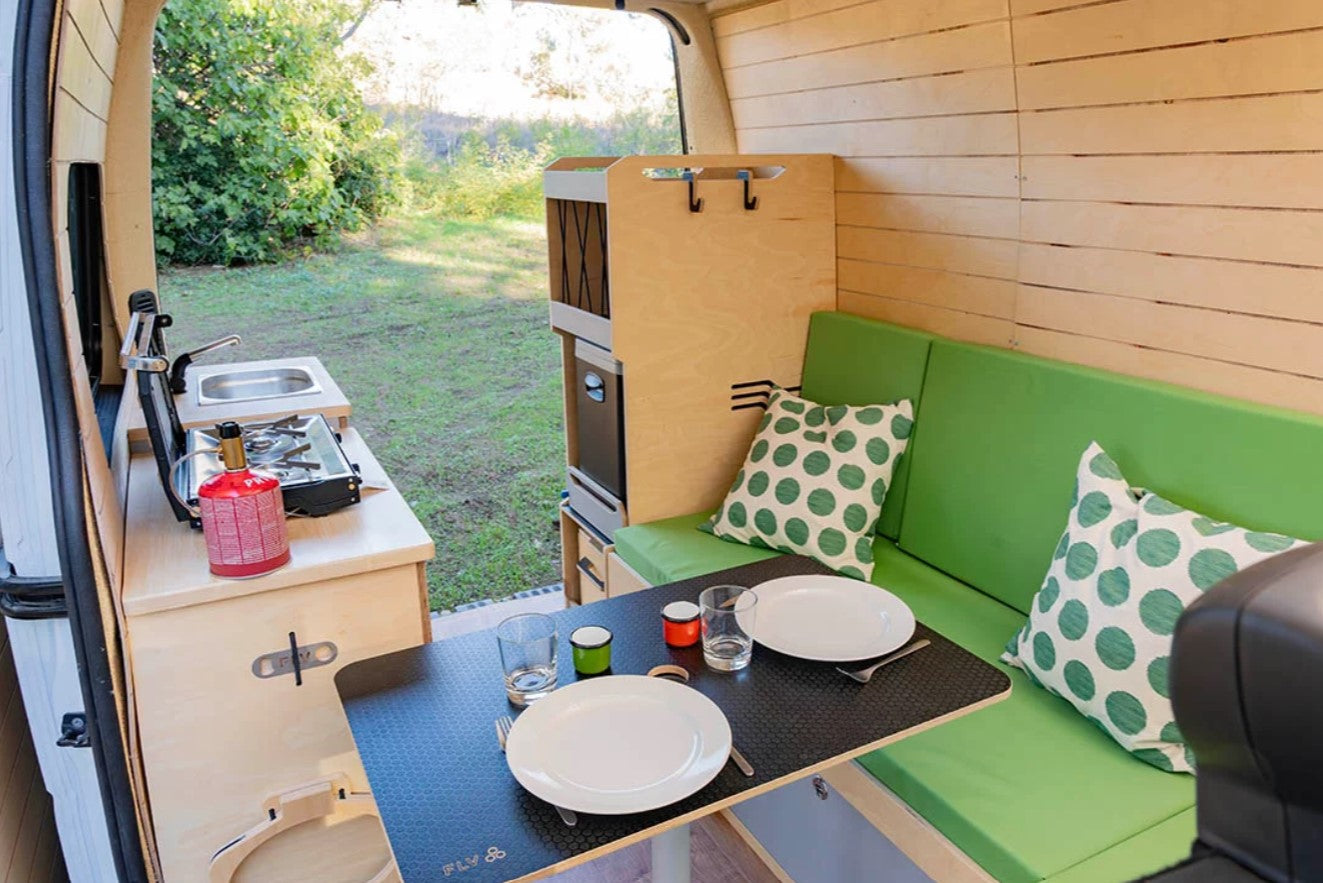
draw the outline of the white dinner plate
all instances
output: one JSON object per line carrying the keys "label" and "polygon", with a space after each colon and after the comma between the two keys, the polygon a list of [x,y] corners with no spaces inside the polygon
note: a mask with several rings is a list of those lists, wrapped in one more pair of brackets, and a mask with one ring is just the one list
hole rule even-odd
{"label": "white dinner plate", "polygon": [[707,785],[726,764],[732,746],[730,726],[719,707],[695,688],[668,680],[634,675],[614,675],[572,683],[533,703],[519,715],[509,733],[506,745],[507,764],[520,785],[541,800],[578,812],[613,815],[648,811],[679,801]]}
{"label": "white dinner plate", "polygon": [[753,587],[758,600],[755,610],[752,634],[757,643],[782,653],[811,661],[848,662],[884,655],[903,646],[914,635],[915,617],[906,603],[892,593],[862,581],[834,575],[804,575],[779,578]]}

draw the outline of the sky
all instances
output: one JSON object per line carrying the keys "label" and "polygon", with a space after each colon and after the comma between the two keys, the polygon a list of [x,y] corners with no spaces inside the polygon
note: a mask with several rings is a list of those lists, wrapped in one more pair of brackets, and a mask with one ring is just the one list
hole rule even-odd
{"label": "sky", "polygon": [[369,103],[407,104],[458,115],[485,118],[559,117],[598,120],[607,118],[623,104],[659,104],[675,80],[668,33],[663,23],[651,17],[610,11],[497,0],[481,0],[476,7],[460,7],[455,0],[381,0],[344,48],[366,54],[377,69],[362,85]]}

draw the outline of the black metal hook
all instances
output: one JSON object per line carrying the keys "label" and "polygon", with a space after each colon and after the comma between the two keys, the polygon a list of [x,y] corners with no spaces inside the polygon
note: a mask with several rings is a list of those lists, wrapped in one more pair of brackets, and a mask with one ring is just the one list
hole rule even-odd
{"label": "black metal hook", "polygon": [[696,198],[696,186],[695,175],[693,171],[686,171],[683,176],[688,185],[688,204],[690,212],[697,213],[702,211],[704,200],[701,198]]}
{"label": "black metal hook", "polygon": [[750,195],[752,173],[750,170],[739,170],[736,175],[743,183],[743,206],[746,211],[756,210],[759,202],[759,197]]}

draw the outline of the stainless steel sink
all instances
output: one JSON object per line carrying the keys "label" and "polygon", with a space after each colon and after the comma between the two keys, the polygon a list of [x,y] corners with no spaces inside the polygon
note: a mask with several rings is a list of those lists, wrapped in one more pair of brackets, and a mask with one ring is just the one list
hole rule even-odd
{"label": "stainless steel sink", "polygon": [[321,388],[309,369],[302,367],[280,367],[231,370],[222,369],[197,375],[198,405],[218,404],[263,399],[272,399],[320,393]]}

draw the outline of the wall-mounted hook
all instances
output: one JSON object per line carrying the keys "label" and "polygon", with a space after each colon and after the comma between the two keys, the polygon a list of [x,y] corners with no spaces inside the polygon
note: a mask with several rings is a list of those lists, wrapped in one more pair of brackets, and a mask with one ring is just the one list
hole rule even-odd
{"label": "wall-mounted hook", "polygon": [[751,197],[750,193],[752,174],[751,170],[739,170],[736,175],[743,183],[743,206],[746,211],[756,210],[759,200],[756,196]]}
{"label": "wall-mounted hook", "polygon": [[696,186],[695,173],[691,170],[683,172],[683,177],[687,181],[688,189],[688,204],[690,212],[697,213],[703,210],[703,198],[696,198]]}

